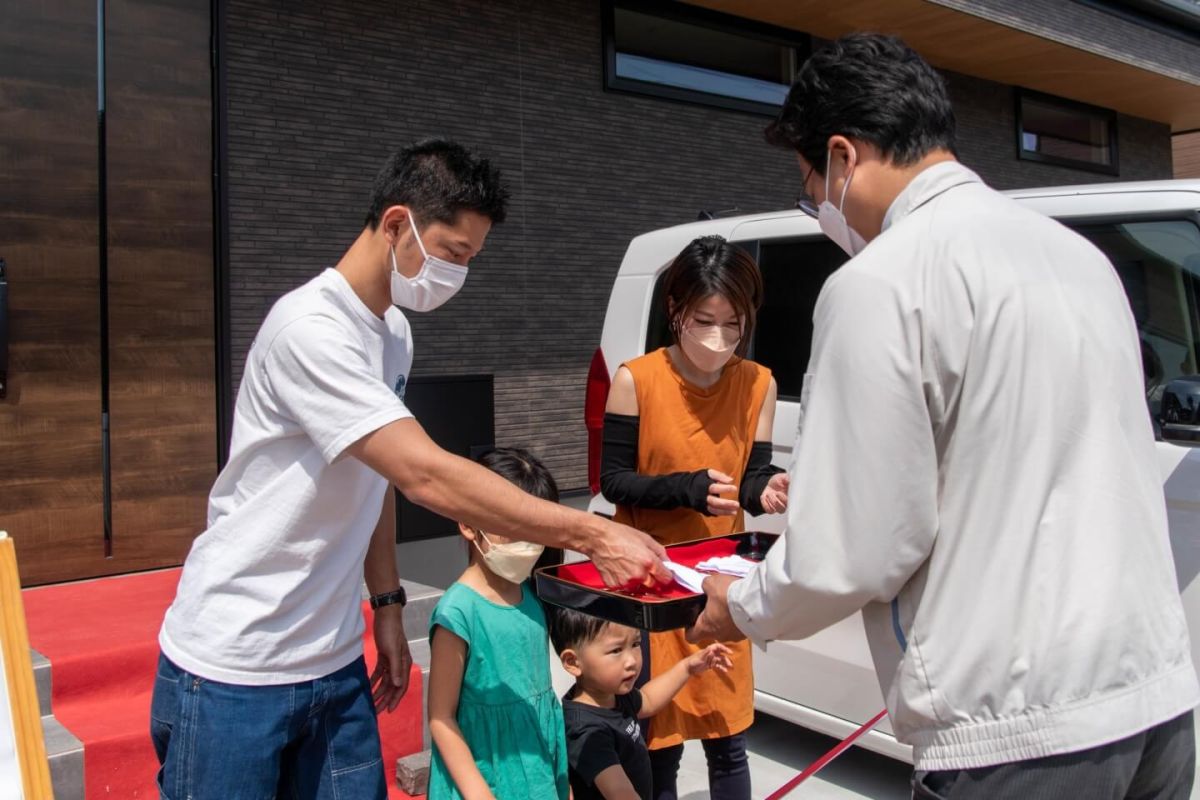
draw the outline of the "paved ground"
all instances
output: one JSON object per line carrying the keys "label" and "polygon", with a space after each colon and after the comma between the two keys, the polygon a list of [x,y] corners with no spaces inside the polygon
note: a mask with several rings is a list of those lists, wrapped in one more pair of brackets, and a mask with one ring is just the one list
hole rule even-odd
{"label": "paved ground", "polygon": [[[912,796],[908,786],[910,766],[858,748],[852,748],[816,775],[807,780],[788,795],[789,799],[806,800],[869,798],[876,800],[907,800]],[[754,799],[764,798],[796,775],[835,744],[836,740],[760,713],[748,736]],[[706,767],[703,752],[698,743],[688,743],[681,766],[679,789],[681,800],[700,800],[708,797]]]}
{"label": "paved ground", "polygon": [[[845,800],[851,798],[871,798],[875,800],[908,800],[911,796],[908,782],[910,774],[909,766],[858,748],[851,748],[815,776],[807,780],[786,797],[790,800]],[[835,744],[835,740],[775,718],[761,714],[749,733],[749,747],[754,799],[760,800],[791,779]],[[681,767],[679,789],[682,800],[700,800],[708,797],[706,768],[702,749],[694,742],[686,747]],[[1191,792],[1191,800],[1200,800],[1200,781]],[[1200,760],[1200,743],[1196,752]]]}

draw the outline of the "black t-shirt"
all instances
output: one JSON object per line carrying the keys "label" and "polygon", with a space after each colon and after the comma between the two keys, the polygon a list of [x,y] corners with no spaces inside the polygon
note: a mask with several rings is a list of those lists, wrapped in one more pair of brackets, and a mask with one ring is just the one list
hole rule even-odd
{"label": "black t-shirt", "polygon": [[596,776],[613,765],[620,765],[642,800],[650,800],[652,785],[651,767],[648,750],[636,718],[642,706],[641,693],[635,689],[628,694],[617,696],[614,709],[605,709],[577,702],[568,694],[563,700],[568,756],[570,784],[576,800],[602,800],[602,795],[595,785]]}

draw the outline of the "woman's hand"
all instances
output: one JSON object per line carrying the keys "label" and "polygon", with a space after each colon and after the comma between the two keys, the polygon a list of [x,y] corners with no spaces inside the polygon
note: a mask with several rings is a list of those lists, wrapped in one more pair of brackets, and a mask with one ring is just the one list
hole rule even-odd
{"label": "woman's hand", "polygon": [[[736,515],[740,509],[740,505],[737,499],[737,487],[733,482],[732,477],[714,469],[708,469],[708,476],[713,483],[709,484],[707,502],[708,513],[713,516],[727,516]],[[726,494],[732,494],[735,499],[730,499],[720,496]]]}
{"label": "woman's hand", "polygon": [[765,513],[782,513],[787,510],[788,498],[788,493],[790,482],[788,473],[782,472],[771,477],[760,498],[761,505]]}

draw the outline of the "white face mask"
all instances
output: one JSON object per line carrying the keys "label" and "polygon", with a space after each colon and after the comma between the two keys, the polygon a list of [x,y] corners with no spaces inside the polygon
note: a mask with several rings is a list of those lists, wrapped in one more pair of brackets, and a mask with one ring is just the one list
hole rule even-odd
{"label": "white face mask", "polygon": [[825,174],[825,201],[818,207],[818,224],[822,231],[836,244],[852,257],[858,254],[867,244],[864,238],[849,225],[842,211],[846,195],[852,176],[848,176],[845,180],[839,206],[835,207],[829,200],[830,160],[831,151],[827,151],[827,160]]}
{"label": "white face mask", "polygon": [[420,312],[430,311],[442,305],[459,291],[465,281],[469,269],[429,255],[416,228],[412,213],[407,217],[424,259],[421,269],[414,278],[407,278],[399,272],[394,248],[390,249],[392,269],[391,280],[391,298],[394,305]]}
{"label": "white face mask", "polygon": [[740,339],[739,333],[727,329],[723,326],[708,326],[698,327],[693,324],[684,328],[680,337],[680,346],[688,360],[700,370],[706,372],[715,372],[723,368],[732,357]]}
{"label": "white face mask", "polygon": [[480,548],[478,538],[475,545],[489,570],[500,578],[515,584],[519,584],[530,578],[533,568],[544,549],[542,545],[526,542],[513,542],[505,544],[493,544],[481,530],[478,535],[490,545],[487,553]]}

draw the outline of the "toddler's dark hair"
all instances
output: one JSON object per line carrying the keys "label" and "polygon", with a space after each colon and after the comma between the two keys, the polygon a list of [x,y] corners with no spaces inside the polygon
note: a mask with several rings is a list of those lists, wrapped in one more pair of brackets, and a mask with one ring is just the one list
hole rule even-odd
{"label": "toddler's dark hair", "polygon": [[546,606],[547,615],[549,619],[550,637],[556,652],[560,655],[567,649],[578,649],[594,640],[609,622],[603,619],[591,616],[578,611],[558,607]]}

